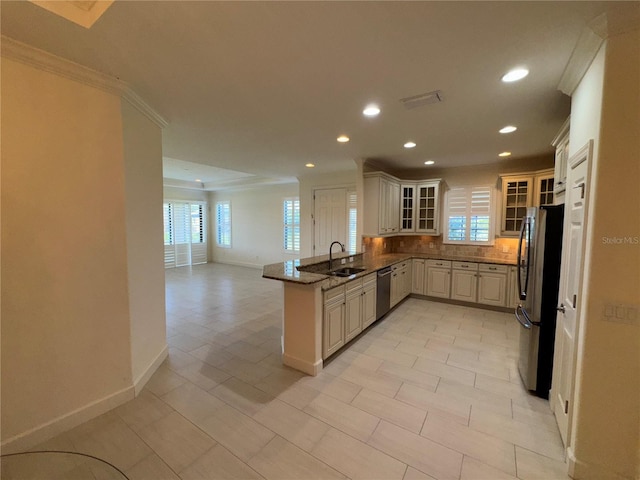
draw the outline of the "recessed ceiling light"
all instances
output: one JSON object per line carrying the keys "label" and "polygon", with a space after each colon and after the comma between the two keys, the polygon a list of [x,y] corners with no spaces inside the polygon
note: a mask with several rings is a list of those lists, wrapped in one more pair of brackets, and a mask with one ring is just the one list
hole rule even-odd
{"label": "recessed ceiling light", "polygon": [[371,105],[367,105],[363,111],[364,116],[373,117],[377,116],[380,112],[380,108],[376,105],[374,104],[369,104]]}
{"label": "recessed ceiling light", "polygon": [[342,136],[337,137],[337,141],[341,143],[344,143],[349,142],[350,138],[349,137],[345,135],[340,135]]}
{"label": "recessed ceiling light", "polygon": [[503,152],[497,155],[500,157],[507,157],[511,155],[511,152],[505,152],[507,151]]}
{"label": "recessed ceiling light", "polygon": [[308,163],[304,165],[307,166],[305,167],[312,168],[316,166],[312,163]]}
{"label": "recessed ceiling light", "polygon": [[416,147],[416,143],[409,141],[410,142],[406,142],[404,145],[405,148],[410,149]]}
{"label": "recessed ceiling light", "polygon": [[517,130],[517,127],[513,126],[506,126],[499,130],[499,133],[505,134],[506,133],[511,133]]}
{"label": "recessed ceiling light", "polygon": [[202,182],[201,179],[195,179],[195,182],[200,182],[198,183]]}
{"label": "recessed ceiling light", "polygon": [[433,165],[435,162],[432,160],[427,160],[429,161],[425,161],[424,164],[427,165]]}
{"label": "recessed ceiling light", "polygon": [[517,68],[512,70],[507,73],[502,77],[502,81],[507,83],[516,81],[520,80],[524,78],[528,75],[529,71],[525,68]]}

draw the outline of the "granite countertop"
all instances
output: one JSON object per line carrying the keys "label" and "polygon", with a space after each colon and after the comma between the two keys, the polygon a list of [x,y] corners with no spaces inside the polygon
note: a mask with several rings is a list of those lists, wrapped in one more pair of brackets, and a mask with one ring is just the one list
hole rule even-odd
{"label": "granite countertop", "polygon": [[[396,263],[415,258],[497,264],[513,266],[514,262],[497,259],[488,259],[484,257],[458,257],[442,255],[433,255],[417,253],[399,253],[371,256],[364,254],[351,255],[340,252],[334,256],[334,261],[341,258],[346,258],[348,262],[344,264],[334,263],[333,268],[346,267],[364,268],[364,271],[348,277],[338,277],[325,274],[328,269],[328,255],[298,259],[263,266],[263,277],[288,282],[306,285],[321,283],[321,289],[326,290],[344,284],[354,279],[359,278]],[[304,270],[298,270],[300,266]]]}

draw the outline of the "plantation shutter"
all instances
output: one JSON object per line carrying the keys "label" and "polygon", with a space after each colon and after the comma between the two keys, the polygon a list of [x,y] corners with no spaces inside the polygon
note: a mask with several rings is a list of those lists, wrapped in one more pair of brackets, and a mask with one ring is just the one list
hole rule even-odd
{"label": "plantation shutter", "polygon": [[348,250],[350,254],[355,254],[357,250],[357,240],[356,236],[357,228],[357,196],[356,192],[348,192]]}

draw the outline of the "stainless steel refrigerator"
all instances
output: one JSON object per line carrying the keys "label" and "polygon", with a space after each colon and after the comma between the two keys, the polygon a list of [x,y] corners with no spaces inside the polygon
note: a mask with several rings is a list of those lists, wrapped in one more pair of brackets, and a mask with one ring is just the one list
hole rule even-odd
{"label": "stainless steel refrigerator", "polygon": [[528,208],[522,222],[518,250],[518,289],[520,301],[515,311],[515,316],[520,325],[520,350],[518,368],[525,387],[542,398],[548,398],[551,381],[560,271],[563,225],[564,205]]}

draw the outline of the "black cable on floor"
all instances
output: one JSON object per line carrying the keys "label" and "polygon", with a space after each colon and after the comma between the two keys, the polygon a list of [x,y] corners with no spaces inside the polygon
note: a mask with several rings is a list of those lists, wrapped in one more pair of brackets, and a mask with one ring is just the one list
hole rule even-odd
{"label": "black cable on floor", "polygon": [[15,453],[5,454],[0,455],[0,458],[33,454],[44,453],[58,453],[76,455],[82,456],[94,459],[99,461],[108,465],[120,473],[126,480],[130,480],[128,476],[124,472],[114,465],[107,461],[95,456],[88,454],[76,452],[65,451],[43,450],[33,451]]}

